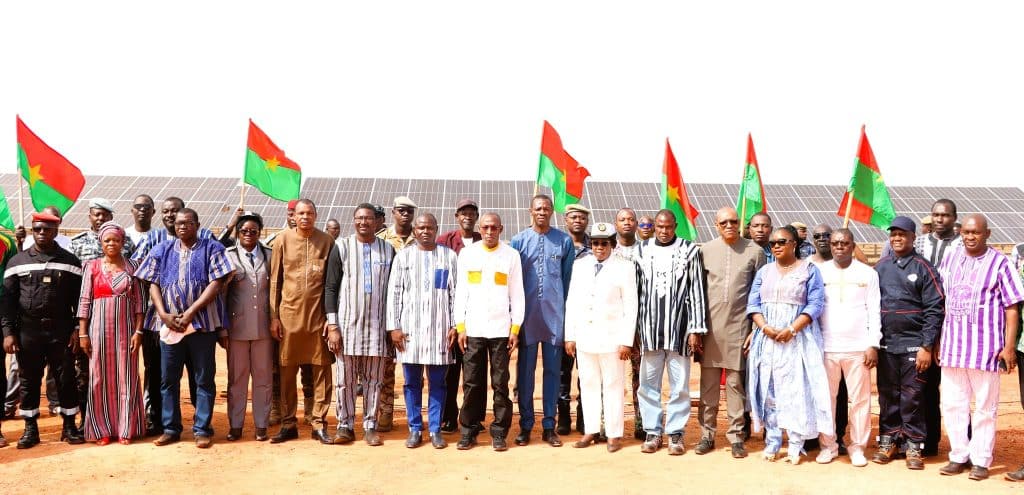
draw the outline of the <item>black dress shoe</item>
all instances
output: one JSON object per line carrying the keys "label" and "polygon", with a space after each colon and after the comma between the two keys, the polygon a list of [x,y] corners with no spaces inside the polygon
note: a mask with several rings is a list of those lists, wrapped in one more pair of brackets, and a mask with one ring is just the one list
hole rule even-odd
{"label": "black dress shoe", "polygon": [[267,431],[267,428],[255,428],[255,441],[267,441],[269,438]]}
{"label": "black dress shoe", "polygon": [[230,428],[226,438],[229,441],[236,441],[240,439],[242,435],[242,428]]}
{"label": "black dress shoe", "polygon": [[405,443],[405,447],[410,449],[418,447],[422,445],[422,432],[418,431],[410,431],[409,435]]}
{"label": "black dress shoe", "polygon": [[372,446],[379,446],[383,444],[382,440],[376,430],[371,428],[364,431],[364,440],[367,445]]}
{"label": "black dress shoe", "polygon": [[446,433],[453,433],[458,431],[459,427],[457,421],[443,421],[440,428],[441,432]]}
{"label": "black dress shoe", "polygon": [[151,426],[146,428],[145,435],[147,437],[152,437],[161,435],[163,431],[162,427],[156,426]]}
{"label": "black dress shoe", "polygon": [[697,446],[695,447],[694,452],[698,455],[704,455],[714,450],[715,446],[713,439],[705,437],[701,439]]}
{"label": "black dress shoe", "polygon": [[339,427],[336,434],[334,438],[334,444],[345,444],[353,442],[355,439],[355,435],[353,429],[347,428]]}
{"label": "black dress shoe", "polygon": [[459,450],[468,450],[475,446],[477,442],[475,433],[468,432],[464,430],[460,439],[457,444],[456,448]]}
{"label": "black dress shoe", "polygon": [[311,433],[311,437],[316,440],[325,445],[334,445],[334,437],[328,432],[326,428],[322,427],[318,429],[313,429]]}
{"label": "black dress shoe", "polygon": [[545,429],[542,434],[542,440],[548,444],[553,447],[561,447],[563,444],[557,433],[552,429]]}
{"label": "black dress shoe", "polygon": [[514,440],[516,445],[521,446],[527,446],[530,442],[530,430],[521,430]]}
{"label": "black dress shoe", "polygon": [[494,451],[502,452],[508,450],[507,442],[504,436],[492,436],[492,447]]}
{"label": "black dress shoe", "polygon": [[290,428],[281,428],[277,434],[270,438],[270,443],[276,444],[281,443],[298,438],[298,432],[297,428],[292,427]]}
{"label": "black dress shoe", "polygon": [[443,437],[440,433],[430,433],[430,437],[431,445],[436,449],[443,449],[447,447],[447,443]]}
{"label": "black dress shoe", "polygon": [[741,442],[736,442],[731,444],[731,453],[733,458],[744,458],[748,456],[748,454],[743,443]]}

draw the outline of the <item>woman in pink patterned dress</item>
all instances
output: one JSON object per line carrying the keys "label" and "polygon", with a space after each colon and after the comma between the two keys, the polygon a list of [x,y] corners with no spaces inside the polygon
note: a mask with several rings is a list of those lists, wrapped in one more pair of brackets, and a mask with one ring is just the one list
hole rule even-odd
{"label": "woman in pink patterned dress", "polygon": [[143,298],[142,283],[132,277],[137,265],[121,255],[126,233],[117,223],[107,222],[101,226],[98,235],[104,256],[84,264],[78,315],[80,322],[80,344],[90,361],[90,378],[84,434],[88,441],[95,441],[97,445],[106,445],[116,436],[122,444],[128,445],[133,437],[141,437],[144,432],[144,413],[138,373],[138,350],[142,343]]}

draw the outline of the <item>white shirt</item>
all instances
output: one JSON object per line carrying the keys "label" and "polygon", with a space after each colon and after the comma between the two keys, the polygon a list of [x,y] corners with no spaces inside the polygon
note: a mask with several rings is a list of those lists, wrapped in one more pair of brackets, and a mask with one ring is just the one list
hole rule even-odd
{"label": "white shirt", "polygon": [[468,337],[499,338],[509,337],[513,326],[517,332],[524,319],[525,309],[525,297],[520,257],[518,252],[509,245],[502,243],[492,250],[487,249],[483,241],[463,248],[458,255],[456,295],[454,307],[454,320],[460,332],[464,330]]}
{"label": "white shirt", "polygon": [[142,232],[138,231],[134,225],[132,227],[125,229],[126,234],[133,242],[135,246],[138,246],[142,238],[147,235],[148,231]]}
{"label": "white shirt", "polygon": [[880,306],[880,296],[878,275],[873,269],[854,259],[846,269],[842,269],[833,261],[818,265],[825,288],[825,305],[819,321],[823,335],[825,352],[861,352],[870,347],[878,347],[881,339]]}
{"label": "white shirt", "polygon": [[618,346],[632,347],[636,330],[636,321],[638,309],[638,295],[636,281],[636,271],[633,263],[619,256],[611,256],[603,262],[601,271],[595,275],[595,268],[598,262],[596,256],[589,255],[575,261],[566,304],[565,340],[576,342],[577,352],[596,353],[618,352]]}

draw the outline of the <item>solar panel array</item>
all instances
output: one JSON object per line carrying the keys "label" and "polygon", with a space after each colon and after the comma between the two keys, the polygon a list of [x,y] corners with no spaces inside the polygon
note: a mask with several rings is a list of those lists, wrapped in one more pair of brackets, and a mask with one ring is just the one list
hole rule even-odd
{"label": "solar panel array", "polygon": [[[533,181],[308,177],[303,184],[302,195],[311,199],[318,205],[320,226],[329,218],[339,219],[344,236],[352,232],[351,219],[354,206],[362,202],[384,205],[390,222],[390,207],[395,196],[408,196],[424,211],[432,212],[439,218],[441,232],[455,228],[454,206],[462,197],[474,198],[483,211],[499,213],[505,222],[505,239],[530,225],[528,207],[535,188]],[[238,178],[88,176],[81,198],[65,216],[63,228],[73,230],[88,228],[88,198],[103,197],[114,202],[117,221],[131,225],[131,204],[136,195],[144,193],[156,198],[158,211],[162,198],[178,196],[199,213],[202,224],[216,230],[226,224],[240,200],[241,184]],[[960,215],[979,212],[987,215],[993,232],[990,241],[994,243],[1011,243],[1024,241],[1024,190],[1012,187],[889,187],[897,213],[919,219],[928,214],[935,199],[949,198],[957,204]],[[843,219],[835,214],[845,185],[789,185],[769,184],[764,186],[770,213],[776,226],[798,220],[810,226],[822,223],[838,227]],[[656,212],[659,204],[657,183],[587,181],[583,202],[593,210],[592,221],[613,221],[617,209],[627,206],[633,208],[640,214]],[[690,199],[701,213],[696,220],[700,242],[715,238],[714,215],[717,209],[735,204],[739,184],[688,183]],[[264,196],[250,186],[245,186],[245,208],[261,212],[269,230],[285,226],[285,203]],[[17,215],[17,175],[0,173],[0,184],[8,199],[13,214]],[[860,242],[883,242],[886,233],[871,226],[851,223]],[[26,191],[24,200],[26,219],[33,210]],[[557,214],[553,224],[561,227],[561,219]]]}

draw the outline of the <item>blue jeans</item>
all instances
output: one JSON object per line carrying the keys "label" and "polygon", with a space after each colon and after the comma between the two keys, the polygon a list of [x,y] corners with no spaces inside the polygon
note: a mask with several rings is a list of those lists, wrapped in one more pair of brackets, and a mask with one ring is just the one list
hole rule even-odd
{"label": "blue jeans", "polygon": [[406,403],[408,425],[410,432],[419,432],[423,431],[422,407],[423,373],[425,367],[429,385],[428,396],[428,412],[429,432],[439,434],[441,419],[447,395],[446,376],[448,369],[448,365],[437,365],[403,364],[404,382],[403,390]]}
{"label": "blue jeans", "polygon": [[555,428],[555,416],[559,392],[562,355],[564,351],[563,347],[545,342],[524,346],[521,339],[517,368],[518,401],[520,414],[520,429],[525,430],[531,430],[535,424],[533,399],[538,351],[539,346],[542,356],[543,371],[542,380],[542,399],[543,409],[542,428],[546,430]]}
{"label": "blue jeans", "polygon": [[172,345],[160,341],[161,359],[161,379],[162,419],[164,434],[180,435],[183,429],[182,425],[180,403],[180,383],[186,361],[191,361],[192,367],[190,378],[196,386],[195,413],[193,420],[193,433],[198,436],[213,436],[212,419],[213,407],[216,394],[214,378],[216,370],[215,353],[218,338],[216,332],[197,332],[184,337],[179,343]]}
{"label": "blue jeans", "polygon": [[[647,434],[661,435],[666,431],[669,435],[682,434],[691,412],[691,402],[689,390],[690,358],[674,351],[656,350],[643,352],[640,367],[640,387],[638,398],[644,429]],[[667,423],[662,427],[663,413],[661,405],[661,390],[663,373],[667,368],[668,372],[670,390],[667,405]]]}

